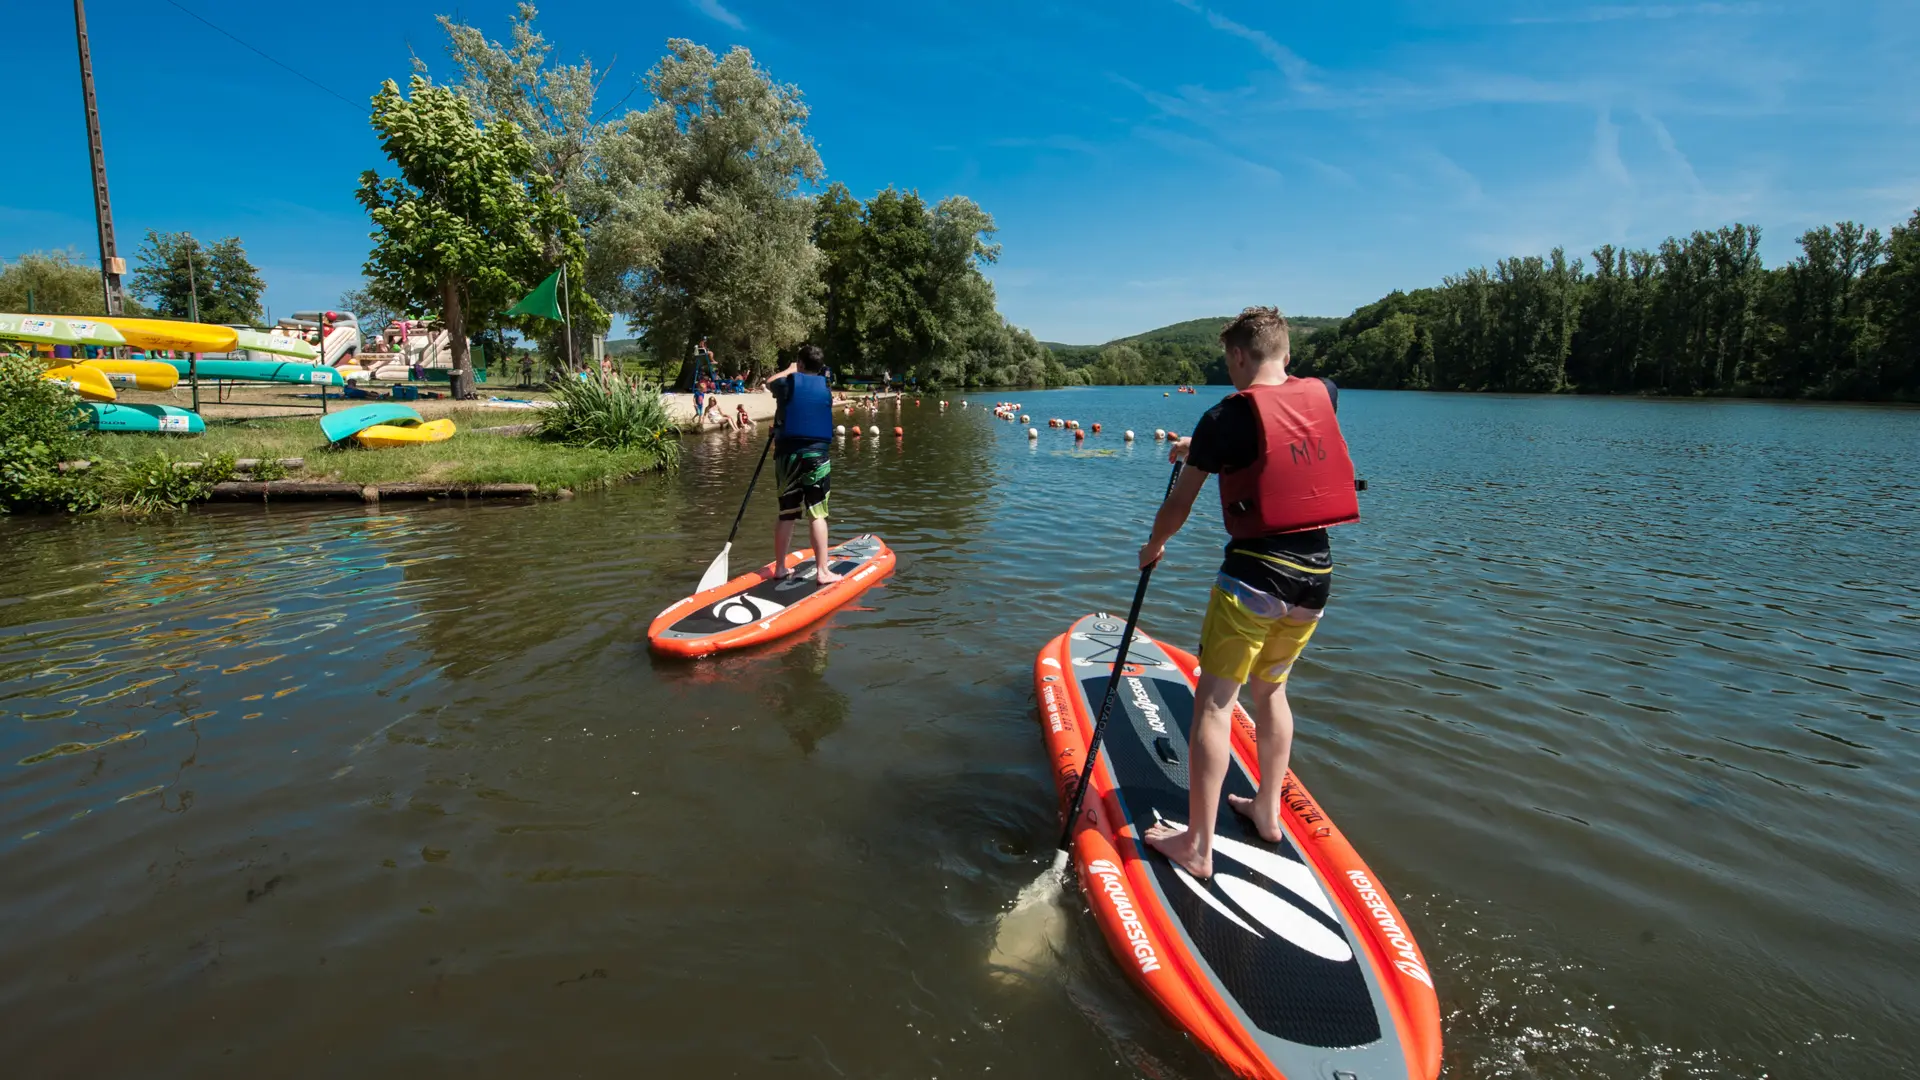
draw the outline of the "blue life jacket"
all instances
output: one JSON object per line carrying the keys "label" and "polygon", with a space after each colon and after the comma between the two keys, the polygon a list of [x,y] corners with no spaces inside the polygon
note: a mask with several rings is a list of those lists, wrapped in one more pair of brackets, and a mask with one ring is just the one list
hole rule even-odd
{"label": "blue life jacket", "polygon": [[787,378],[791,389],[784,402],[781,412],[777,441],[784,444],[807,441],[829,441],[833,436],[832,395],[824,375],[796,372]]}

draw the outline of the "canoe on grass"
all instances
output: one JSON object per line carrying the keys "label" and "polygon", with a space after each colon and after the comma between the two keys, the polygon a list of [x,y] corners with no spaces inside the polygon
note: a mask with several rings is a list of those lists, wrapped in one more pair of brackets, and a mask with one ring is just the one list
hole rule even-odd
{"label": "canoe on grass", "polygon": [[357,443],[370,448],[386,448],[427,444],[446,440],[456,432],[454,420],[443,418],[431,421],[400,421],[372,426],[356,433],[353,438]]}
{"label": "canoe on grass", "polygon": [[[342,386],[345,381],[337,370],[327,366],[287,361],[197,360],[198,378],[228,380]],[[183,359],[158,361],[170,364],[184,380],[189,374],[189,361]]]}
{"label": "canoe on grass", "polygon": [[88,403],[87,407],[91,412],[95,429],[100,432],[121,433],[160,433],[199,434],[204,432],[204,421],[200,416],[188,410],[171,406],[104,403]]}
{"label": "canoe on grass", "polygon": [[339,443],[371,427],[409,422],[418,423],[422,420],[417,411],[408,406],[392,403],[375,403],[342,410],[323,417],[320,424],[329,443]]}

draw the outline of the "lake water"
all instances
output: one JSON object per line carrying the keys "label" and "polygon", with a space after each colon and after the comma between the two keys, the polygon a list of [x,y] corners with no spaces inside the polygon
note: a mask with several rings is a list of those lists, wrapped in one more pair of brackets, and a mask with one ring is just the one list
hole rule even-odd
{"label": "lake water", "polygon": [[[692,441],[680,472],[565,503],[208,510],[157,522],[0,520],[0,1056],[6,1076],[1214,1077],[1220,1073],[1132,992],[1085,914],[1057,973],[1025,988],[997,984],[984,967],[996,915],[1051,856],[1055,800],[1033,713],[1031,668],[1036,649],[1084,611],[1126,607],[1136,550],[1166,478],[1153,427],[1187,430],[1217,392],[1089,389],[1020,394],[1042,438],[974,408],[889,407],[867,422],[908,432],[843,447],[835,460],[836,535],[879,531],[901,556],[890,581],[812,631],[759,651],[697,663],[654,661],[643,644],[650,616],[689,590],[724,538],[759,445],[735,435]],[[1362,524],[1337,531],[1333,606],[1296,674],[1297,769],[1399,901],[1437,974],[1451,1077],[1892,1077],[1913,1075],[1920,1020],[1920,410],[1347,392],[1341,416],[1369,485]],[[1218,553],[1216,516],[1204,505],[1153,581],[1143,626],[1190,645]],[[773,502],[764,480],[733,565],[763,561]],[[1105,424],[1080,454],[1045,416]]]}

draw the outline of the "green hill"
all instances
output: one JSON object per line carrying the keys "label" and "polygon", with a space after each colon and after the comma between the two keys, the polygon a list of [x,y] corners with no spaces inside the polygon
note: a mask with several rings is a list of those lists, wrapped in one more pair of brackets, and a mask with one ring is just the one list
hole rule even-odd
{"label": "green hill", "polygon": [[[1227,383],[1224,355],[1218,343],[1219,332],[1233,317],[1226,315],[1184,321],[1091,346],[1048,342],[1041,343],[1069,372],[1101,365],[1100,370],[1086,373],[1094,381],[1105,383]],[[1338,325],[1343,320],[1329,317],[1289,316],[1293,339],[1300,342],[1322,328]]]}

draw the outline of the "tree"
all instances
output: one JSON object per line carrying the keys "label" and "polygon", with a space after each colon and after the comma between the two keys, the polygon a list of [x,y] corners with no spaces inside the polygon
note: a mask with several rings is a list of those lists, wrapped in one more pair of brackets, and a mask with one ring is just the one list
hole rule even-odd
{"label": "tree", "polygon": [[261,301],[266,283],[247,258],[240,240],[230,236],[205,246],[186,232],[170,233],[149,230],[136,254],[130,292],[149,302],[157,315],[178,319],[198,318],[201,322],[220,324],[257,324],[265,320]]}
{"label": "tree", "polygon": [[365,268],[372,294],[402,309],[421,312],[438,305],[453,344],[453,395],[464,400],[475,395],[467,334],[482,329],[549,272],[548,250],[560,250],[577,272],[585,249],[575,220],[545,174],[533,168],[533,151],[512,121],[477,124],[465,98],[416,74],[405,97],[390,79],[373,98],[372,124],[400,175],[383,179],[374,169],[363,173],[358,197],[372,219],[374,247]]}
{"label": "tree", "polygon": [[[488,39],[480,30],[441,15],[438,20],[448,36],[448,52],[461,76],[452,86],[484,125],[510,122],[517,126],[532,151],[534,169],[544,174],[574,216],[585,245],[584,262],[569,273],[574,332],[565,366],[575,366],[580,341],[611,324],[606,312],[619,301],[623,281],[653,260],[661,201],[650,158],[635,152],[628,125],[634,113],[615,120],[596,120],[596,98],[606,75],[585,58],[575,65],[549,65],[552,48],[534,26],[536,7],[521,3],[514,18],[510,46]],[[569,341],[555,325],[521,324],[527,335],[541,338],[555,356],[564,352]],[[545,255],[549,266],[563,261],[557,237],[549,236]]]}
{"label": "tree", "polygon": [[364,285],[359,288],[344,291],[336,301],[340,310],[355,314],[363,338],[369,338],[380,333],[399,317],[392,305],[376,297],[371,287]]}
{"label": "tree", "polygon": [[80,254],[70,249],[65,251],[35,252],[22,255],[12,262],[0,264],[0,311],[82,315],[105,315],[102,279],[99,270],[84,263]]}
{"label": "tree", "polygon": [[625,284],[622,308],[646,327],[646,341],[656,355],[681,359],[680,387],[691,385],[694,344],[707,338],[722,365],[737,371],[771,364],[777,351],[800,340],[812,322],[816,306],[819,252],[812,243],[815,205],[799,188],[822,178],[821,162],[804,128],[808,112],[797,87],[775,83],[745,49],[735,47],[722,58],[688,40],[676,39],[645,79],[656,103],[629,121],[624,152],[653,162],[661,197],[656,260],[634,272]]}

